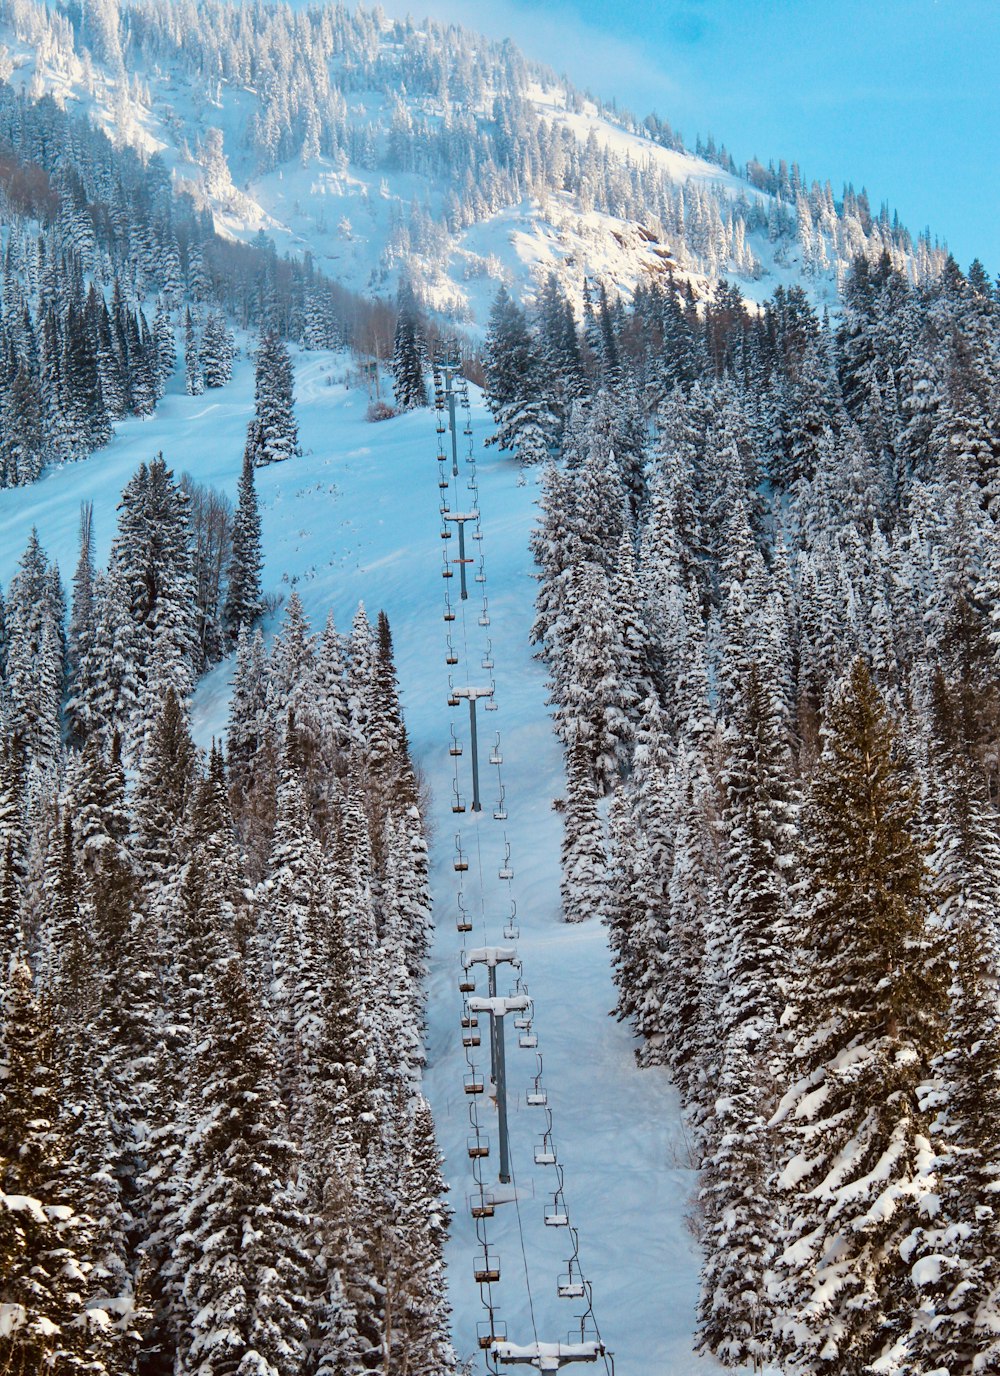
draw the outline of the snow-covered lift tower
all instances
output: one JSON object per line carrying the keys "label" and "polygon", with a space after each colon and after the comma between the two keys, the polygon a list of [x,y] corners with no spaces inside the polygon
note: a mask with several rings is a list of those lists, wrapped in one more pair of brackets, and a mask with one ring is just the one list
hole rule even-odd
{"label": "snow-covered lift tower", "polygon": [[452,697],[456,699],[466,698],[469,702],[473,788],[472,812],[482,812],[479,788],[478,738],[477,731],[476,704],[479,699],[492,699],[494,695],[494,686],[485,687],[457,686],[452,688]]}
{"label": "snow-covered lift tower", "polygon": [[491,1024],[491,1043],[494,1059],[493,1074],[498,1115],[499,1165],[499,1181],[503,1184],[509,1184],[511,1179],[505,1067],[504,1018],[509,1013],[523,1011],[531,1005],[527,995],[517,995],[510,997],[470,998],[468,1005],[471,1013],[489,1012]]}
{"label": "snow-covered lift tower", "polygon": [[459,544],[459,556],[457,561],[460,571],[460,594],[461,600],[468,600],[466,572],[466,566],[473,561],[466,557],[465,540],[465,523],[470,521],[477,522],[479,518],[479,510],[474,510],[467,512],[450,512],[443,509],[442,515],[445,522],[454,522],[458,524]]}
{"label": "snow-covered lift tower", "polygon": [[[473,966],[482,964],[487,967],[488,981],[488,994],[490,999],[497,998],[496,969],[498,964],[508,964],[520,971],[520,961],[513,946],[472,948],[463,952],[462,958],[463,968],[467,971]],[[496,1060],[491,1026],[491,1076],[496,1081]]]}
{"label": "snow-covered lift tower", "polygon": [[442,369],[444,377],[444,396],[448,404],[449,429],[451,437],[452,457],[452,477],[457,477],[459,473],[458,460],[456,412],[456,395],[452,385],[454,377],[458,371],[458,365],[454,362],[448,362],[443,365]]}

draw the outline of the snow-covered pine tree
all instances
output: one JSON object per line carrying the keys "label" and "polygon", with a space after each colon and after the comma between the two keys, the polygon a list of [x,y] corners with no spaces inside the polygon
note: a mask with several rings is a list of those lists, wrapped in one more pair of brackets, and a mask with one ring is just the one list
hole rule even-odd
{"label": "snow-covered pine tree", "polygon": [[235,643],[242,626],[249,632],[262,614],[261,572],[263,565],[261,541],[261,524],[254,478],[254,457],[249,445],[244,450],[243,464],[237,490],[237,505],[233,521],[232,552],[227,572],[227,589],[223,612],[224,627],[231,643]]}
{"label": "snow-covered pine tree", "polygon": [[795,926],[801,931],[790,1083],[773,1120],[784,1136],[784,1166],[777,1183],[787,1216],[777,1268],[781,1278],[779,1350],[790,1372],[813,1370],[817,1360],[836,1361],[846,1376],[859,1376],[904,1343],[910,1320],[899,1300],[906,1270],[899,1247],[924,1218],[924,1203],[934,1189],[934,1152],[919,1099],[944,1034],[947,982],[939,945],[927,923],[937,895],[917,835],[917,798],[900,757],[899,735],[863,661],[856,659],[830,699],[822,755],[803,814],[803,895]]}
{"label": "snow-covered pine tree", "polygon": [[197,1049],[195,1075],[198,1109],[180,1165],[185,1185],[181,1235],[169,1266],[181,1283],[182,1328],[178,1336],[181,1362],[205,1376],[295,1376],[305,1368],[309,1323],[309,1259],[303,1244],[310,1225],[302,1210],[295,1183],[298,1165],[277,1089],[276,1064],[256,998],[237,957],[233,955],[211,984],[207,1032]]}
{"label": "snow-covered pine tree", "polygon": [[501,286],[491,312],[485,348],[486,399],[497,429],[486,443],[495,443],[526,463],[545,462],[556,437],[557,421],[541,397],[541,362],[523,311],[505,289]]}
{"label": "snow-covered pine tree", "polygon": [[416,299],[412,284],[404,281],[400,286],[397,298],[397,320],[395,329],[391,367],[394,381],[393,388],[398,407],[403,411],[427,405],[427,387],[424,375],[424,362],[425,346],[422,335]]}
{"label": "snow-covered pine tree", "polygon": [[185,389],[189,396],[197,396],[203,393],[205,383],[196,320],[188,306],[185,311],[185,341],[184,345]]}
{"label": "snow-covered pine tree", "polygon": [[775,699],[756,664],[750,664],[730,737],[725,777],[725,928],[714,945],[722,994],[714,1020],[715,1050],[712,1054],[716,1099],[705,1127],[706,1167],[701,1191],[707,1255],[702,1274],[700,1344],[729,1365],[750,1365],[758,1372],[773,1358],[773,1329],[768,1277],[774,1261],[774,1144],[767,1126],[775,1108],[774,1089],[783,1072],[778,1026],[786,996],[779,972],[787,968],[789,949],[789,890],[797,836],[790,763]]}
{"label": "snow-covered pine tree", "polygon": [[597,794],[591,764],[584,742],[578,738],[569,747],[567,765],[567,793],[563,813],[563,833],[560,889],[564,921],[579,922],[601,916],[605,908],[607,865],[602,825],[597,808]]}
{"label": "snow-covered pine tree", "polygon": [[255,370],[255,416],[249,427],[247,445],[256,466],[264,466],[289,459],[298,453],[298,433],[294,410],[294,377],[291,359],[286,345],[274,331],[267,331],[261,335],[257,351]]}

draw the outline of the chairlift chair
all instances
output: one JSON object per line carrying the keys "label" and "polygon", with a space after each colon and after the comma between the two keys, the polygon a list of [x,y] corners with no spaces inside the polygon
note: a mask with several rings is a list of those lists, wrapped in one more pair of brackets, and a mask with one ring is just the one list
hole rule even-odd
{"label": "chairlift chair", "polygon": [[489,1284],[498,1282],[500,1278],[500,1272],[498,1259],[485,1252],[483,1257],[477,1261],[474,1267],[474,1280],[480,1284]]}
{"label": "chairlift chair", "polygon": [[480,1321],[477,1326],[478,1345],[481,1350],[487,1351],[497,1343],[505,1342],[507,1337],[506,1325],[491,1316],[490,1320]]}

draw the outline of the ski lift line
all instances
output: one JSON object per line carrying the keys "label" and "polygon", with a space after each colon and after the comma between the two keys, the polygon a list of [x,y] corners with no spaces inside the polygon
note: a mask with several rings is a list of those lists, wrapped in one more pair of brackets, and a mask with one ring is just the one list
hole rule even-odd
{"label": "ski lift line", "polygon": [[[557,1280],[559,1291],[566,1298],[586,1298],[589,1304],[581,1320],[581,1341],[585,1335],[586,1324],[589,1317],[596,1334],[597,1328],[593,1313],[589,1283],[583,1296],[579,1294],[582,1273],[579,1268],[579,1242],[577,1230],[571,1226],[563,1192],[564,1180],[562,1167],[554,1160],[558,1173],[558,1188],[553,1194],[553,1204],[546,1206],[545,1221],[548,1226],[566,1226],[573,1239],[572,1257],[567,1261],[567,1272]],[[493,1367],[491,1358],[499,1356],[503,1347],[503,1358],[525,1359],[520,1355],[530,1349],[517,1349],[496,1333],[495,1307],[492,1301],[491,1285],[499,1278],[499,1263],[491,1267],[485,1225],[486,1210],[483,1217],[477,1220],[476,1233],[483,1250],[483,1264],[476,1278],[480,1285],[483,1302],[489,1318],[489,1328],[492,1341],[485,1343],[480,1338],[480,1346],[490,1351],[488,1360]],[[449,414],[454,466],[455,416],[453,397],[462,404],[465,433],[469,440],[467,460],[471,467],[474,463],[471,418],[467,389],[460,382],[454,386],[457,370],[447,377],[447,389],[450,394]],[[544,1353],[546,1360],[553,1344],[540,1344],[538,1340],[534,1305],[524,1232],[524,1223],[515,1187],[514,1200],[517,1214],[526,1292],[528,1298],[534,1339],[534,1354]],[[466,685],[464,691],[453,692],[453,697],[468,697],[471,709],[473,699],[472,685],[469,680],[470,659],[469,654],[469,625],[464,604],[461,608],[462,638],[464,652]],[[484,941],[488,940],[485,913],[485,889],[481,837],[477,826],[476,843],[479,898],[484,930]],[[536,1051],[538,1069],[535,1078],[535,1088],[545,1111],[547,1130],[543,1138],[543,1146],[552,1140],[552,1113],[541,1085],[542,1064],[541,1055]],[[489,762],[497,767],[500,804],[497,811],[503,813],[501,820],[506,820],[503,782],[499,772],[502,760],[499,732]],[[469,1102],[469,1116],[477,1144],[483,1139],[478,1120],[478,1094],[472,1093]],[[507,1008],[508,1000],[504,1000],[504,1011],[524,1010],[520,1000],[524,997],[524,1005],[530,1002],[520,992],[523,985],[522,970],[518,968],[516,986],[517,992],[511,997],[518,1002]],[[504,861],[499,877],[506,878],[510,887],[513,875],[510,864],[511,849],[509,839],[505,830],[504,835]],[[471,1036],[464,1040],[467,1063],[471,1070],[467,1082],[478,1089],[477,1073],[471,1060],[474,1050]],[[483,1154],[478,1151],[473,1158],[470,1150],[473,1166],[473,1173],[483,1199],[482,1173],[481,1169]],[[489,626],[488,600],[484,592],[482,607],[478,620],[480,627]],[[477,540],[482,540],[482,525],[477,492],[474,507]],[[492,699],[495,685],[491,683],[491,690],[475,692],[475,697],[484,696],[487,705],[495,710],[496,703]],[[463,964],[468,971],[469,966],[478,962],[471,958],[480,948],[468,952],[464,946],[464,927],[463,932]],[[588,1355],[585,1360],[596,1360],[598,1355],[605,1356],[605,1350],[598,1334],[598,1342],[589,1346],[593,1349],[593,1358]],[[471,1013],[482,1001],[465,998],[466,1015],[462,1023],[469,1021]],[[485,582],[485,562],[480,549],[478,582]],[[516,906],[512,895],[510,924],[513,925]],[[442,508],[441,515],[446,526],[451,513]],[[446,615],[450,609],[450,596],[446,588]],[[458,521],[460,534],[464,534],[465,521]],[[461,837],[456,837],[458,852],[462,854]],[[484,658],[492,660],[490,642]],[[539,1370],[548,1369],[547,1360],[545,1368],[532,1360]],[[474,488],[474,475],[469,482],[470,489]],[[609,1368],[605,1359],[605,1368],[613,1372],[613,1365]],[[452,728],[452,742],[457,739]],[[537,1037],[529,1033],[533,1038],[537,1048]],[[458,767],[456,761],[456,792]],[[468,513],[453,513],[461,517]],[[452,645],[449,633],[449,653]],[[492,663],[483,667],[494,668]],[[558,1365],[550,1369],[558,1370]]]}

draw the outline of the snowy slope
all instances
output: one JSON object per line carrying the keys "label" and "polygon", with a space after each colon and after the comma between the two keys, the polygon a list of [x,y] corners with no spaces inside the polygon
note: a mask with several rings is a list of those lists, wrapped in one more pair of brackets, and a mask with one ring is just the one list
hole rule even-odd
{"label": "snowy slope", "polygon": [[[675,1094],[662,1072],[635,1070],[630,1035],[605,1013],[614,1003],[603,929],[562,925],[558,909],[560,822],[549,804],[563,789],[561,758],[547,719],[543,670],[531,657],[527,636],[534,588],[527,542],[537,491],[534,473],[521,486],[516,468],[481,446],[488,422],[477,402],[474,417],[491,627],[484,633],[474,616],[456,642],[478,680],[485,633],[492,638],[499,712],[483,719],[502,733],[509,822],[462,818],[465,850],[484,859],[489,941],[498,942],[507,908],[496,879],[505,828],[511,844],[525,978],[532,997],[571,1217],[580,1230],[583,1267],[594,1286],[596,1316],[623,1376],[681,1376],[718,1369],[690,1353],[697,1283],[697,1251],[684,1222],[694,1182]],[[465,1202],[472,1183],[465,1152],[468,1130],[458,980],[449,723],[463,720],[447,707],[434,422],[428,410],[375,426],[363,421],[367,394],[342,385],[348,363],[342,356],[300,355],[296,396],[304,456],[258,473],[266,553],[265,587],[281,592],[294,582],[316,627],[331,605],[344,631],[359,598],[373,612],[384,606],[393,627],[406,718],[415,754],[432,790],[430,821],[437,933],[430,981],[427,1088],[435,1112],[456,1214],[449,1254],[456,1345],[463,1356],[475,1356],[476,1322],[483,1315],[471,1272],[476,1245]],[[124,423],[109,449],[88,462],[49,472],[35,487],[0,491],[0,579],[8,583],[32,523],[68,578],[75,562],[79,503],[94,500],[97,558],[104,560],[113,531],[118,494],[139,461],[162,449],[171,465],[234,493],[252,394],[251,368],[244,362],[217,400],[185,397],[176,383],[154,419]],[[576,1305],[556,1298],[555,1283],[565,1256],[565,1231],[541,1225],[552,1168],[535,1167],[531,1156],[541,1119],[524,1101],[535,1053],[515,1047],[508,1052],[516,1171],[530,1290],[539,1339],[566,1338]],[[495,1292],[511,1339],[524,1343],[533,1337],[517,1217],[506,1205],[489,1231],[503,1271]],[[196,699],[196,726],[202,745],[223,729],[230,664],[204,679]]]}
{"label": "snowy slope", "polygon": [[[704,295],[713,283],[678,244],[660,241],[635,221],[582,206],[577,195],[559,191],[501,208],[464,230],[448,231],[444,224],[448,197],[455,189],[446,178],[335,162],[326,157],[293,158],[262,174],[246,150],[246,129],[257,103],[251,90],[191,77],[178,67],[151,62],[125,74],[74,46],[67,26],[44,32],[26,7],[16,26],[0,22],[0,68],[16,88],[85,110],[110,136],[162,157],[178,189],[189,190],[212,211],[219,232],[247,241],[263,230],[284,254],[310,254],[318,267],[354,290],[392,296],[402,272],[412,275],[426,304],[474,333],[481,332],[500,282],[528,298],[553,270],[577,307],[584,277],[599,278],[624,293],[670,269]],[[711,187],[721,192],[723,207],[743,198],[769,205],[771,198],[698,156],[668,149],[612,123],[590,100],[568,109],[563,86],[532,83],[527,98],[544,122],[570,130],[581,146],[591,139],[623,166],[647,169],[688,193]],[[748,298],[763,301],[779,285],[803,281],[802,259],[798,243],[775,244],[759,229],[747,239],[764,275],[745,275],[733,262],[719,262],[718,274],[737,279]],[[350,91],[347,120],[355,128],[373,127],[384,138],[390,124],[390,100],[385,90]],[[415,207],[426,208],[443,235],[444,249],[396,251],[393,238]],[[442,124],[454,111],[422,98],[403,101],[411,113]],[[818,301],[836,300],[835,272],[812,275],[805,284]],[[210,129],[223,133],[223,154],[209,155]],[[656,214],[651,179],[649,212]]]}

